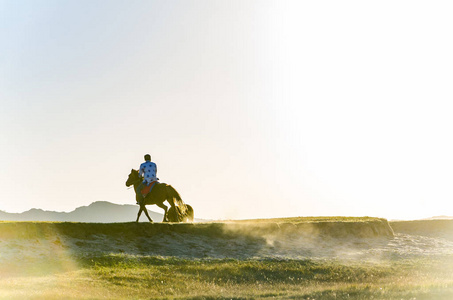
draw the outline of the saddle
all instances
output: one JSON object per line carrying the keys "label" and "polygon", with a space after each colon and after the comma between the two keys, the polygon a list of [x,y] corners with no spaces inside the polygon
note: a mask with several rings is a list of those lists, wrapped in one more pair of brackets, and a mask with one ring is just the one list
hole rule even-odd
{"label": "saddle", "polygon": [[153,187],[157,182],[158,181],[154,181],[149,184],[149,185],[144,187],[141,191],[142,196],[145,197],[150,193]]}

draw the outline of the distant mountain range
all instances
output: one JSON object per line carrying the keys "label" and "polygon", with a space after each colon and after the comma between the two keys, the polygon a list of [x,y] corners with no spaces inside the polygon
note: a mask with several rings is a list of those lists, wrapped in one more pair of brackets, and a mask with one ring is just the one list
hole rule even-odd
{"label": "distant mountain range", "polygon": [[[87,222],[104,223],[127,222],[131,222],[136,220],[137,215],[139,208],[137,205],[121,205],[112,203],[105,201],[97,201],[87,206],[77,207],[74,211],[68,212],[63,212],[47,211],[34,208],[21,213],[9,213],[0,211],[0,221],[48,221],[71,222]],[[161,222],[163,218],[163,213],[157,213],[148,209],[150,217],[156,222]],[[143,212],[139,221],[148,221]]]}
{"label": "distant mountain range", "polygon": [[[132,205],[126,204],[124,205],[116,204],[106,201],[96,201],[87,206],[81,206],[70,212],[63,212],[47,211],[34,208],[21,213],[11,213],[0,211],[0,221],[46,221],[69,222],[109,223],[126,222],[131,222],[135,221],[139,209],[138,205]],[[148,211],[151,218],[156,222],[161,222],[163,218],[163,213],[158,213],[150,210],[148,205]],[[434,217],[422,219],[423,220],[453,219],[453,216],[436,216]],[[142,222],[148,221],[143,212],[139,220]],[[195,221],[208,221],[201,219],[195,219]]]}
{"label": "distant mountain range", "polygon": [[434,216],[434,217],[422,219],[423,220],[437,220],[448,219],[446,220],[450,219],[453,219],[453,216]]}

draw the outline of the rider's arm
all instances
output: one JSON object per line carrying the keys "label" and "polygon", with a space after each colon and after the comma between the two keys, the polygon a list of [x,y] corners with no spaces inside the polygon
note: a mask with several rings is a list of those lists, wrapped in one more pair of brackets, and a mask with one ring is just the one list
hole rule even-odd
{"label": "rider's arm", "polygon": [[142,165],[141,163],[139,170],[139,177],[143,177],[144,169],[143,163]]}

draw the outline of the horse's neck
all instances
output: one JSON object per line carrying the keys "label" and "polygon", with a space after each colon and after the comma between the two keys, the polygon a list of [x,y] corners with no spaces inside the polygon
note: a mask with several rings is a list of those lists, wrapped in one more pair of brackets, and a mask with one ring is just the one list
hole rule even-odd
{"label": "horse's neck", "polygon": [[135,182],[133,185],[135,189],[142,181],[144,181],[142,180],[144,179],[139,177]]}

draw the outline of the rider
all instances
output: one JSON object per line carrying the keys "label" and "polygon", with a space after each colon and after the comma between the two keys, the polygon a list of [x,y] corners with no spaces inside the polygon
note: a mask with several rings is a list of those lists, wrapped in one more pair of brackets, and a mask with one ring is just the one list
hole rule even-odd
{"label": "rider", "polygon": [[144,155],[145,162],[140,165],[139,172],[139,176],[143,176],[144,180],[140,183],[136,189],[136,198],[138,203],[140,203],[143,199],[143,195],[142,197],[141,191],[144,187],[149,185],[152,182],[157,180],[157,167],[155,163],[151,161],[151,157],[149,154],[145,154],[147,155]]}

